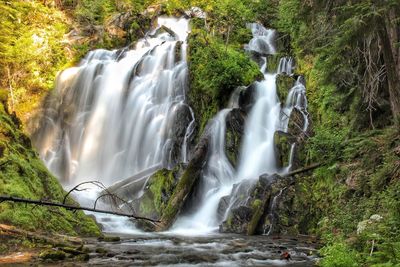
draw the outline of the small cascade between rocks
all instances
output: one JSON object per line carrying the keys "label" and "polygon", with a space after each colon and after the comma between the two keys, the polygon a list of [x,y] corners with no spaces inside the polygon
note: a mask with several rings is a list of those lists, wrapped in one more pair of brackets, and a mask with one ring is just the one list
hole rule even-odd
{"label": "small cascade between rocks", "polygon": [[[231,98],[230,109],[225,109],[219,112],[210,123],[209,130],[211,147],[201,180],[201,184],[197,191],[200,196],[196,200],[197,208],[179,218],[172,229],[176,232],[190,233],[195,228],[197,233],[210,231],[218,228],[224,232],[250,233],[249,228],[245,229],[233,229],[232,224],[235,217],[244,215],[248,221],[254,217],[253,211],[248,206],[260,205],[264,206],[268,204],[261,202],[272,199],[266,210],[266,219],[271,224],[265,234],[272,233],[274,218],[274,211],[277,206],[277,200],[283,191],[282,187],[273,197],[270,192],[257,193],[260,195],[254,196],[254,191],[260,184],[264,185],[258,191],[266,188],[277,182],[281,177],[275,174],[285,175],[292,168],[296,150],[296,142],[291,142],[287,166],[279,166],[275,142],[277,133],[288,134],[289,121],[293,110],[300,113],[304,122],[301,127],[301,132],[305,132],[308,127],[307,103],[303,79],[300,75],[295,83],[293,77],[294,63],[292,57],[282,57],[275,72],[268,72],[268,59],[275,55],[275,31],[266,29],[261,25],[255,23],[249,25],[253,34],[253,38],[245,48],[260,65],[260,70],[264,75],[264,80],[256,82],[245,90],[241,88],[234,92]],[[232,111],[247,109],[240,106],[245,94],[251,94],[251,107],[247,112],[238,162],[235,167],[230,163],[226,155],[225,141],[227,117]],[[279,99],[277,91],[277,75],[288,77],[294,82],[290,85],[286,99]],[[261,218],[263,214],[259,214],[257,219]],[[233,216],[236,210],[240,211]],[[237,225],[244,224],[238,221]],[[243,212],[242,207],[247,207]],[[251,229],[251,233],[256,230]]]}

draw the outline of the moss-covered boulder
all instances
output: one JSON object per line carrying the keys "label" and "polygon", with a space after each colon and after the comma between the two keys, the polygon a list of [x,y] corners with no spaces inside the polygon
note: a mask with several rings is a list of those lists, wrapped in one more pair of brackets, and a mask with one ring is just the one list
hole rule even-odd
{"label": "moss-covered boulder", "polygon": [[[174,169],[170,170],[164,168],[158,171],[151,175],[147,182],[145,186],[143,195],[137,200],[135,200],[135,208],[137,215],[155,220],[160,220],[164,210],[176,187],[179,179],[184,169],[184,165],[179,163]],[[138,225],[146,230],[150,230],[148,225],[140,221]]]}
{"label": "moss-covered boulder", "polygon": [[203,136],[200,141],[196,147],[192,158],[183,172],[171,196],[167,201],[165,207],[162,212],[161,223],[156,226],[156,230],[160,231],[168,229],[173,223],[176,219],[178,214],[182,208],[188,197],[192,192],[201,175],[203,166],[205,164],[208,151],[209,141],[207,136]]}

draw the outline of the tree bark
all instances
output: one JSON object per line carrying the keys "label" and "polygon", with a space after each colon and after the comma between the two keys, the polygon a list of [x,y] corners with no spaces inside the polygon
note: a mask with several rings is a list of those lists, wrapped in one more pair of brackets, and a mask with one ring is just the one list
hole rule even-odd
{"label": "tree bark", "polygon": [[391,109],[395,125],[398,126],[400,125],[400,80],[399,75],[397,71],[397,65],[394,56],[391,43],[389,36],[388,30],[384,18],[381,17],[377,19],[378,21],[378,32],[382,47],[383,58],[384,60],[387,73],[387,77],[389,90]]}
{"label": "tree bark", "polygon": [[128,217],[133,219],[144,220],[149,221],[153,223],[157,223],[160,221],[156,221],[145,217],[136,216],[132,214],[102,210],[86,207],[74,206],[61,203],[52,202],[48,201],[36,200],[22,198],[14,197],[10,196],[0,195],[0,203],[6,201],[20,203],[30,204],[42,206],[48,206],[59,207],[64,208],[68,210],[81,210],[94,212],[99,213],[110,214],[119,216]]}

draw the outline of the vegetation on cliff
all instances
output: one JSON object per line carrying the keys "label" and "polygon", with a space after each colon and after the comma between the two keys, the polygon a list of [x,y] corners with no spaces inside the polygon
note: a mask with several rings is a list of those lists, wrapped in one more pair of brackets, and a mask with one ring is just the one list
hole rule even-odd
{"label": "vegetation on cliff", "polygon": [[[193,6],[198,6],[208,13],[207,20],[193,19],[188,52],[191,88],[188,97],[195,111],[199,138],[208,120],[226,105],[233,90],[240,85],[247,85],[260,77],[258,67],[241,51],[251,36],[245,22],[258,21],[279,31],[281,40],[290,39],[290,47],[285,47],[285,53],[295,57],[297,62],[296,72],[306,75],[310,114],[313,124],[313,134],[302,153],[306,163],[319,162],[325,164],[310,175],[299,178],[292,191],[296,194],[296,213],[299,232],[321,236],[326,245],[321,251],[325,258],[320,262],[324,266],[397,266],[400,262],[400,142],[399,131],[400,105],[400,3],[396,0],[375,1],[371,0],[332,1],[324,0],[277,0],[259,1],[255,0],[189,1],[172,0],[166,1],[100,0],[62,1],[23,1],[0,1],[0,85],[2,94],[9,94],[8,106],[25,120],[41,98],[51,89],[57,71],[74,62],[93,47],[121,47],[145,31],[142,22],[150,23],[151,18],[143,19],[141,15],[150,4],[159,4],[163,12],[176,15]],[[39,161],[28,140],[19,129],[18,121],[7,113],[1,104],[0,147],[0,192],[18,196],[59,199],[64,192]],[[85,220],[82,214],[73,215],[66,211],[55,211],[45,208],[37,208],[33,214],[29,209],[18,205],[13,212],[8,204],[1,204],[0,220],[27,228],[43,228],[72,233],[92,233],[97,231],[92,221]],[[72,30],[77,25],[90,36],[70,45],[65,45],[65,35]],[[117,30],[104,31],[106,25],[125,12],[131,12],[130,18]],[[154,199],[159,206],[161,188],[153,184]],[[164,181],[169,187],[172,179]]]}

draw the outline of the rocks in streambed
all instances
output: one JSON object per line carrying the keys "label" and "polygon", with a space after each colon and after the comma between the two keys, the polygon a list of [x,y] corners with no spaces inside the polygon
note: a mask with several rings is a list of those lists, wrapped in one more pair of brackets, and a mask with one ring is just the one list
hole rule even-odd
{"label": "rocks in streambed", "polygon": [[258,180],[245,180],[238,184],[234,185],[231,196],[221,199],[219,206],[219,215],[226,208],[228,204],[231,208],[226,216],[226,220],[220,225],[220,232],[229,233],[235,233],[251,235],[262,232],[260,226],[265,223],[265,217],[270,213],[274,198],[279,193],[281,189],[287,187],[290,182],[290,178],[283,178],[276,174],[272,175],[261,175]]}

